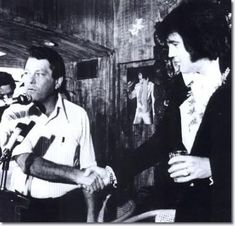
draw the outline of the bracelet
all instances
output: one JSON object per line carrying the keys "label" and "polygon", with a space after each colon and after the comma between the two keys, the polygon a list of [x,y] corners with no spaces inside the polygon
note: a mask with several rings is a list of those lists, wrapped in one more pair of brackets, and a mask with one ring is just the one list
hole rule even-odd
{"label": "bracelet", "polygon": [[209,186],[212,186],[214,183],[214,181],[212,177],[213,176],[209,177],[209,182],[210,180]]}
{"label": "bracelet", "polygon": [[117,188],[117,180],[115,175],[111,167],[107,166],[106,165],[105,169],[109,175],[109,184],[112,184],[114,188]]}

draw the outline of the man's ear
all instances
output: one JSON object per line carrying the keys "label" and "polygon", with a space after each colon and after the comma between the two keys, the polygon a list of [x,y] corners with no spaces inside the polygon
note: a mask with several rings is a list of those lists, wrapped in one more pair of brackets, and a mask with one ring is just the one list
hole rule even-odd
{"label": "man's ear", "polygon": [[61,86],[63,82],[64,77],[63,79],[63,77],[59,77],[59,78],[55,80],[55,90],[58,90]]}

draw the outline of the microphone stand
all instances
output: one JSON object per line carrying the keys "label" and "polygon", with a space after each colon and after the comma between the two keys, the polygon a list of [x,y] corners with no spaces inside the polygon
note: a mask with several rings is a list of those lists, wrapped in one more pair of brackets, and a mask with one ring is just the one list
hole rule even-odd
{"label": "microphone stand", "polygon": [[0,158],[0,164],[2,164],[2,172],[0,188],[0,222],[21,222],[21,210],[23,209],[27,209],[29,205],[29,200],[16,192],[11,191],[7,190],[6,185],[7,179],[7,175],[9,168],[11,158],[12,154],[12,150],[8,149],[5,149],[1,157]]}
{"label": "microphone stand", "polygon": [[35,122],[30,122],[30,124],[26,126],[22,124],[18,125],[20,129],[16,134],[14,138],[20,136],[20,140],[19,138],[15,140],[13,138],[13,143],[10,144],[8,148],[5,148],[0,159],[0,164],[2,164],[2,174],[0,188],[0,222],[20,222],[21,220],[21,209],[27,209],[29,205],[29,200],[16,191],[17,192],[10,191],[6,189],[7,175],[9,168],[10,162],[14,148],[19,144],[21,143],[24,138],[32,128],[34,126]]}
{"label": "microphone stand", "polygon": [[[2,164],[2,174],[0,187],[0,191],[2,191],[6,190],[7,173],[8,173],[10,162],[12,154],[13,149],[20,143],[18,140],[16,140],[13,145],[9,148],[4,149],[4,150],[1,157],[0,158],[0,164]],[[19,130],[19,134],[21,131],[22,130]],[[17,136],[18,138],[18,135]]]}
{"label": "microphone stand", "polygon": [[[0,191],[2,191],[6,190],[7,173],[9,169],[10,159],[11,161],[12,152],[17,145],[21,143],[35,124],[35,123],[36,122],[32,121],[27,125],[22,123],[18,123],[15,129],[15,135],[14,133],[12,134],[10,139],[9,139],[8,143],[10,143],[4,150],[1,157],[0,158],[0,164],[4,163],[3,164],[2,169],[2,174],[0,187]],[[10,142],[11,137],[13,140]]]}
{"label": "microphone stand", "polygon": [[0,158],[0,164],[2,164],[2,174],[1,178],[0,189],[1,191],[5,191],[6,189],[7,174],[9,169],[10,159],[11,159],[12,151],[11,152],[8,148],[7,150],[5,150]]}

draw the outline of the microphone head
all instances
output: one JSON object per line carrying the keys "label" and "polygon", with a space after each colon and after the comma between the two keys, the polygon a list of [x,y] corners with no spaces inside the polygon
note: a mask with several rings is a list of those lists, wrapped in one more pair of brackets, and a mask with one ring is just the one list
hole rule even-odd
{"label": "microphone head", "polygon": [[32,102],[32,97],[28,94],[23,94],[19,95],[17,99],[19,104],[26,105]]}

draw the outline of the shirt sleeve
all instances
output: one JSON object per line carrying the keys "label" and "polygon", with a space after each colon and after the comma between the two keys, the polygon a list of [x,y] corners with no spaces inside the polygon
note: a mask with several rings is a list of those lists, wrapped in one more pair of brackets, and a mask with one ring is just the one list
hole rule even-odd
{"label": "shirt sleeve", "polygon": [[93,143],[90,131],[90,125],[88,117],[86,112],[84,111],[81,124],[82,124],[82,131],[80,141],[80,165],[81,169],[87,168],[92,166],[96,166],[97,164],[96,162],[94,150]]}

